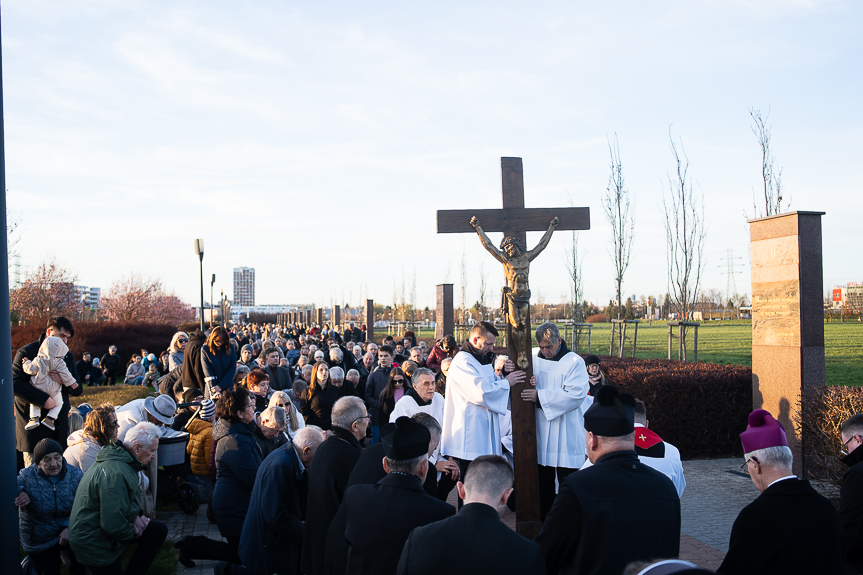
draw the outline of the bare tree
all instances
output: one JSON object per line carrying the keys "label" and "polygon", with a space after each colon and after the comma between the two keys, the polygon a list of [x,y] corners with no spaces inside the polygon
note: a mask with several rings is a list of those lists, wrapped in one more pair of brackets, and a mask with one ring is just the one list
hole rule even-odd
{"label": "bare tree", "polygon": [[106,297],[102,297],[102,309],[108,320],[124,323],[134,322],[165,323],[178,323],[195,318],[194,308],[183,302],[172,292],[168,292],[159,279],[145,278],[134,273],[113,283]]}
{"label": "bare tree", "polygon": [[622,166],[619,154],[617,135],[615,134],[613,142],[608,142],[611,160],[610,164],[611,172],[606,193],[602,201],[606,218],[612,229],[612,236],[610,246],[610,252],[615,266],[616,310],[616,315],[619,320],[621,316],[621,295],[624,276],[629,264],[634,236],[634,212],[634,208],[631,204],[628,191],[625,186],[625,180],[622,174]]}
{"label": "bare tree", "polygon": [[412,272],[411,282],[409,291],[410,297],[410,315],[411,321],[417,321],[417,308],[416,303],[417,297],[416,270],[414,265]]}
{"label": "bare tree", "polygon": [[487,308],[488,286],[488,275],[483,261],[480,266],[479,283],[478,315],[477,320],[487,320]]}
{"label": "bare tree", "polygon": [[19,287],[10,291],[10,311],[14,321],[31,322],[57,315],[69,315],[76,318],[81,310],[81,302],[79,294],[74,285],[78,279],[76,274],[66,269],[54,259],[41,263],[34,271],[27,274]]}
{"label": "bare tree", "polygon": [[685,320],[691,317],[704,268],[703,250],[706,236],[703,201],[703,193],[695,194],[691,180],[688,175],[689,162],[681,141],[679,153],[669,127],[669,135],[676,171],[668,176],[668,196],[663,192],[663,208],[667,241],[668,285],[672,309],[677,312],[679,320]]}
{"label": "bare tree", "polygon": [[[789,208],[790,198],[783,197],[782,182],[782,168],[775,165],[775,157],[771,150],[771,126],[767,125],[769,114],[762,116],[761,111],[751,107],[749,112],[753,122],[751,129],[756,137],[762,153],[762,191],[760,199],[753,190],[754,218],[764,217],[778,214]],[[762,204],[764,209],[763,214],[759,208],[759,204]]]}
{"label": "bare tree", "polygon": [[466,259],[465,247],[463,245],[463,252],[460,266],[461,282],[461,310],[462,316],[457,323],[465,323],[467,318],[464,315],[467,308],[467,291],[468,283]]}
{"label": "bare tree", "polygon": [[578,250],[578,236],[576,231],[572,231],[572,240],[571,249],[565,249],[566,254],[565,263],[570,279],[570,294],[572,310],[572,318],[577,323],[583,322],[583,310],[581,305],[583,297],[583,269],[582,265],[584,256],[580,256]]}

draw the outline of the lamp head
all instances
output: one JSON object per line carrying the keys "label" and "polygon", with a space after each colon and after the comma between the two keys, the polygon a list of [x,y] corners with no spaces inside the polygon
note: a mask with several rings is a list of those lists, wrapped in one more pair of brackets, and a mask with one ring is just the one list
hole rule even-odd
{"label": "lamp head", "polygon": [[215,274],[212,274],[211,281],[211,285],[214,285],[216,277]]}
{"label": "lamp head", "polygon": [[204,240],[202,239],[195,239],[194,243],[195,247],[195,254],[202,258],[204,253]]}

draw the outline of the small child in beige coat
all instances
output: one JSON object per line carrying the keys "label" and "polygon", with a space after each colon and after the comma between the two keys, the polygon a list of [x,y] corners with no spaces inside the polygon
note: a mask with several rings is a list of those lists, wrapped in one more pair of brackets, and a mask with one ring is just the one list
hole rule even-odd
{"label": "small child in beige coat", "polygon": [[[78,384],[67,368],[64,358],[68,352],[68,347],[59,337],[45,337],[41,345],[37,356],[33,361],[25,360],[22,366],[24,371],[31,375],[31,385],[51,396],[55,404],[46,417],[41,423],[52,430],[56,429],[54,424],[63,404],[61,386],[49,377],[49,372],[56,371],[60,376],[65,386],[76,388]],[[24,429],[31,430],[37,428],[40,423],[41,406],[34,404],[30,404],[30,420]]]}

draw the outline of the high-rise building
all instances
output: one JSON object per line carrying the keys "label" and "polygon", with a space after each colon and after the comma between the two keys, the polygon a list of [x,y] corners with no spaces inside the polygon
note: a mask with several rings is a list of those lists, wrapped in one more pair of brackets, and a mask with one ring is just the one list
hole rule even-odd
{"label": "high-rise building", "polygon": [[233,268],[233,306],[255,306],[255,269],[247,267]]}

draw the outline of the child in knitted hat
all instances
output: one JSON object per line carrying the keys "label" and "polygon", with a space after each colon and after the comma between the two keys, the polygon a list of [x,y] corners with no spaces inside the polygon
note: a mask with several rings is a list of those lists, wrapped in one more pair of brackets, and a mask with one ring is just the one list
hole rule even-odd
{"label": "child in knitted hat", "polygon": [[[40,347],[36,358],[32,361],[25,359],[22,367],[25,372],[31,375],[31,385],[49,395],[53,399],[55,406],[49,410],[48,414],[41,423],[50,429],[55,430],[54,424],[63,404],[61,386],[49,377],[49,373],[53,371],[58,373],[64,385],[73,388],[77,388],[78,384],[67,368],[64,359],[69,350],[65,343],[60,338],[51,336],[45,338]],[[25,426],[26,430],[36,429],[40,425],[41,405],[30,404],[30,422]]]}

